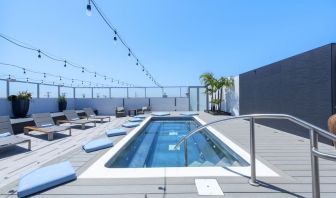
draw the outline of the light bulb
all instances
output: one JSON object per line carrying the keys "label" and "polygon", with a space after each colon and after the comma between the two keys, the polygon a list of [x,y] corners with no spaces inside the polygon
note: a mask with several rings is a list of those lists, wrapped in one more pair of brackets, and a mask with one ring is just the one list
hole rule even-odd
{"label": "light bulb", "polygon": [[91,16],[92,14],[91,5],[90,4],[90,0],[89,0],[86,8],[86,12],[87,16]]}

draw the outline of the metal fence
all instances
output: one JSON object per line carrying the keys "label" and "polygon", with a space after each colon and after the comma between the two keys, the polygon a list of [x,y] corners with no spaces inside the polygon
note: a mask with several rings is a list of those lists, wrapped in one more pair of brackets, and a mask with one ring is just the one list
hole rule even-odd
{"label": "metal fence", "polygon": [[27,91],[31,93],[33,98],[57,98],[62,95],[64,95],[68,98],[138,98],[161,97],[189,97],[189,86],[166,86],[162,89],[158,87],[84,87],[76,86],[78,87],[55,84],[41,83],[11,79],[0,79],[0,98],[6,98],[11,95],[17,95],[21,91]]}

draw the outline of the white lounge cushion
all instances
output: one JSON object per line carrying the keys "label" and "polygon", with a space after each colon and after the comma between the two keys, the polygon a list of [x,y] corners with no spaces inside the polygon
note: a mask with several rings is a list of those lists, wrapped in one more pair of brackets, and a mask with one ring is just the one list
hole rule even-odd
{"label": "white lounge cushion", "polygon": [[151,115],[158,116],[167,116],[171,114],[168,112],[154,112],[150,114],[153,114]]}
{"label": "white lounge cushion", "polygon": [[105,132],[108,137],[118,136],[122,135],[126,135],[127,133],[126,129],[122,128],[118,128],[114,129],[111,129]]}
{"label": "white lounge cushion", "polygon": [[121,126],[128,128],[136,127],[140,125],[139,124],[138,122],[129,122],[125,123]]}
{"label": "white lounge cushion", "polygon": [[108,148],[113,146],[113,144],[111,140],[107,138],[103,138],[99,139],[93,140],[89,142],[82,146],[83,149],[87,152],[91,152],[103,149]]}
{"label": "white lounge cushion", "polygon": [[133,118],[128,121],[130,122],[141,122],[143,120],[139,118]]}
{"label": "white lounge cushion", "polygon": [[75,171],[69,161],[64,162],[52,165],[37,169],[21,177],[19,182],[18,191],[18,197],[25,197],[47,189],[76,179],[76,175]]}

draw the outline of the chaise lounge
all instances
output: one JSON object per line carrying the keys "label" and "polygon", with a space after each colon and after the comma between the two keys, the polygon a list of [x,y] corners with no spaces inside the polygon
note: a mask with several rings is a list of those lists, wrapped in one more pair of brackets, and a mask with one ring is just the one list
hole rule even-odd
{"label": "chaise lounge", "polygon": [[115,113],[115,114],[117,118],[120,117],[125,117],[126,115],[126,113],[124,107],[117,107]]}
{"label": "chaise lounge", "polygon": [[33,114],[32,116],[34,120],[36,127],[34,126],[28,126],[24,127],[24,134],[27,135],[28,135],[30,131],[35,131],[47,134],[48,138],[49,141],[53,140],[54,133],[69,130],[69,136],[71,136],[71,127],[69,126],[58,126],[56,125],[51,117],[50,113],[40,113],[38,114]]}
{"label": "chaise lounge", "polygon": [[31,140],[26,138],[21,137],[14,135],[14,133],[10,122],[10,118],[7,116],[0,116],[0,148],[2,148],[12,146],[23,143],[28,143],[28,149],[31,150]]}
{"label": "chaise lounge", "polygon": [[150,107],[145,106],[144,105],[141,109],[137,110],[137,114],[145,114],[146,112],[150,112]]}
{"label": "chaise lounge", "polygon": [[77,125],[81,125],[81,128],[84,129],[85,129],[86,124],[93,123],[95,127],[96,125],[96,121],[94,120],[81,119],[78,115],[75,110],[64,110],[63,112],[67,120],[58,120],[57,122],[58,124],[63,123],[68,123]]}
{"label": "chaise lounge", "polygon": [[99,120],[100,120],[100,123],[102,123],[104,119],[109,119],[109,123],[111,121],[110,116],[100,116],[96,115],[92,109],[93,108],[85,108],[83,109],[88,119]]}

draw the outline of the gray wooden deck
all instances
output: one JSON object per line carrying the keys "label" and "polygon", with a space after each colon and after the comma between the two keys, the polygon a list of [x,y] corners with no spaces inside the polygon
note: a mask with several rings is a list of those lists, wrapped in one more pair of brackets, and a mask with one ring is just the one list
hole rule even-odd
{"label": "gray wooden deck", "polygon": [[[256,125],[256,144],[257,158],[281,175],[280,177],[259,177],[261,186],[257,187],[249,186],[247,177],[215,177],[220,185],[225,197],[270,197],[274,198],[281,197],[311,197],[311,188],[309,140],[301,137],[260,125]],[[52,142],[33,138],[33,151],[13,155],[11,151],[0,152],[0,179],[1,185],[5,180],[8,185],[1,187],[1,196],[6,197],[16,197],[15,190],[18,176],[24,172],[43,165],[55,163],[60,161],[69,160],[76,168],[77,175],[79,175],[98,158],[104,154],[107,150],[87,154],[80,149],[81,142],[103,135],[104,129],[121,125],[128,118],[118,118],[109,123],[100,124],[96,129],[75,130],[72,138],[60,138]],[[193,176],[185,178],[108,179],[80,179],[40,193],[35,197],[119,197],[123,198],[130,197],[146,197],[150,198],[163,197],[199,197]],[[249,123],[245,121],[231,121],[214,125],[215,128],[247,151],[249,150]],[[336,197],[336,163],[320,159],[320,168],[322,197]],[[209,122],[220,118],[219,115],[215,117],[201,112],[199,116],[204,121]],[[326,145],[320,144],[320,150],[336,153],[333,147]],[[114,138],[115,144],[123,137]]]}

